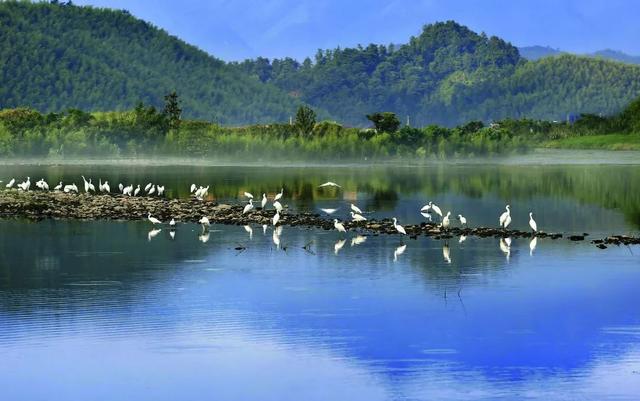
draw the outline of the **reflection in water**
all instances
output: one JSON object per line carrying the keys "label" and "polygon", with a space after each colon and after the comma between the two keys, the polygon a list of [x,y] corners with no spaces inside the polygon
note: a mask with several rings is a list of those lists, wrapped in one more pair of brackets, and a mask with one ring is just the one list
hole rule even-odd
{"label": "reflection in water", "polygon": [[170,237],[173,241],[175,238],[176,233],[175,229],[171,229],[169,232]]}
{"label": "reflection in water", "polygon": [[338,255],[339,251],[343,248],[346,242],[346,239],[339,239],[334,245],[334,254],[337,255]]}
{"label": "reflection in water", "polygon": [[210,236],[210,232],[207,230],[198,235],[199,242],[206,243],[209,241]]}
{"label": "reflection in water", "polygon": [[459,244],[461,244],[466,241],[467,237],[464,235],[460,235],[459,240],[458,239]]}
{"label": "reflection in water", "polygon": [[150,241],[158,235],[162,230],[159,228],[155,229],[153,229],[148,232],[148,241]]}
{"label": "reflection in water", "polygon": [[508,262],[511,254],[511,238],[507,237],[509,238],[500,238],[499,243],[500,250],[505,254],[506,258]]}
{"label": "reflection in water", "polygon": [[445,242],[442,249],[442,252],[444,260],[446,263],[451,264],[450,250],[449,246],[447,242]]}
{"label": "reflection in water", "polygon": [[362,235],[357,235],[351,239],[351,247],[355,246],[356,245],[360,245],[365,243],[367,239],[367,237]]}
{"label": "reflection in water", "polygon": [[407,245],[405,244],[399,246],[394,250],[393,261],[396,262],[398,261],[398,256],[402,255],[405,252]]}
{"label": "reflection in water", "polygon": [[[3,357],[0,374],[4,400],[129,399],[133,393],[137,400],[179,399],[194,400],[215,392],[217,400],[256,399],[271,401],[286,399],[412,400],[433,399],[501,400],[634,399],[640,390],[636,372],[640,369],[640,333],[636,313],[629,305],[640,305],[640,272],[635,251],[615,247],[602,252],[586,242],[550,241],[536,251],[536,258],[520,257],[529,244],[515,240],[509,265],[495,247],[495,239],[472,238],[461,246],[455,241],[447,246],[456,256],[447,264],[440,241],[421,237],[411,243],[411,251],[399,258],[396,235],[369,236],[363,244],[332,258],[331,247],[341,235],[333,231],[287,228],[287,252],[272,252],[271,238],[258,236],[241,255],[233,249],[248,233],[238,226],[221,227],[216,240],[202,245],[189,235],[176,236],[174,241],[161,234],[148,243],[145,223],[43,221],[38,223],[0,220],[0,352]],[[318,254],[305,252],[303,245],[316,242]],[[198,226],[185,224],[181,229],[199,233]],[[110,385],[97,386],[107,376]],[[443,300],[442,293],[455,294]]]}
{"label": "reflection in water", "polygon": [[245,230],[249,235],[249,240],[252,240],[253,238],[253,229],[248,225],[244,225],[246,226],[243,226]]}
{"label": "reflection in water", "polygon": [[331,215],[338,211],[340,209],[334,208],[321,208],[320,210],[328,215]]}
{"label": "reflection in water", "polygon": [[533,256],[533,252],[534,252],[537,246],[537,244],[538,238],[534,236],[529,242],[530,256]]}

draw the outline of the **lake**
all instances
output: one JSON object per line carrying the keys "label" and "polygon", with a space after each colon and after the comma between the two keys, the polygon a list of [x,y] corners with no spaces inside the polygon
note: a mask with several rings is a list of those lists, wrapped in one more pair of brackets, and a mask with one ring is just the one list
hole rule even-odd
{"label": "lake", "polygon": [[[6,400],[132,399],[139,400],[515,400],[636,400],[640,385],[640,247],[613,246],[601,251],[587,241],[513,239],[510,248],[495,238],[405,239],[392,235],[360,237],[356,234],[284,226],[278,236],[271,227],[213,226],[207,235],[195,224],[179,224],[173,236],[166,228],[154,233],[148,222],[70,221],[28,221],[6,218],[0,221],[0,383]],[[288,210],[338,209],[335,215],[345,219],[353,202],[374,218],[394,216],[406,224],[424,221],[418,209],[430,199],[455,214],[464,213],[471,226],[494,226],[506,203],[512,204],[513,227],[526,229],[530,210],[544,231],[599,235],[640,233],[640,165],[614,162],[597,164],[437,164],[417,167],[327,166],[308,167],[223,166],[1,165],[0,180],[16,177],[82,183],[80,176],[109,179],[112,189],[120,182],[146,185],[149,181],[165,184],[169,197],[187,197],[189,184],[211,185],[210,200],[241,203],[243,191],[272,196],[284,186]],[[344,187],[321,189],[317,185],[330,180]]]}

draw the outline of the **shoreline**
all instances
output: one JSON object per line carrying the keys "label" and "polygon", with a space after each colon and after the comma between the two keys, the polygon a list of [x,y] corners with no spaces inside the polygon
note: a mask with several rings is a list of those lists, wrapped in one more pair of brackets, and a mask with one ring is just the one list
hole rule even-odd
{"label": "shoreline", "polygon": [[[240,225],[255,224],[270,225],[275,211],[256,208],[246,214],[242,214],[244,205],[231,205],[208,201],[200,201],[193,198],[187,199],[169,199],[161,197],[133,197],[121,195],[94,195],[54,192],[6,190],[0,192],[0,219],[16,217],[39,221],[45,219],[110,220],[130,221],[147,219],[148,213],[164,222],[163,227],[172,218],[180,222],[188,222],[197,224],[199,219],[205,216],[209,219],[211,224]],[[571,241],[587,241],[588,233],[572,234],[539,232],[535,234],[529,231],[507,230],[494,227],[452,227],[444,230],[437,223],[423,223],[404,226],[408,237],[412,239],[422,236],[445,240],[455,237],[466,236],[503,238],[546,238],[554,240],[565,238]],[[329,230],[334,230],[333,220],[322,217],[316,213],[305,212],[299,213],[284,213],[280,215],[280,226],[301,226]],[[372,220],[364,222],[341,221],[347,230],[370,235],[390,234],[398,235],[390,219]],[[611,235],[601,239],[592,239],[591,243],[602,249],[606,249],[608,244],[619,245],[640,245],[640,238],[623,235]]]}

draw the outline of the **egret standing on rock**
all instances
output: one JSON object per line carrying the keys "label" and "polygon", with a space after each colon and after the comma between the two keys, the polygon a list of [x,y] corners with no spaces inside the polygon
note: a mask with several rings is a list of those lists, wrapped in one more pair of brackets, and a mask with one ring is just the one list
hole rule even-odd
{"label": "egret standing on rock", "polygon": [[205,216],[204,216],[197,222],[202,226],[203,232],[209,228],[210,224],[210,223],[209,219]]}
{"label": "egret standing on rock", "polygon": [[467,224],[467,219],[463,216],[460,214],[458,216],[458,220],[459,220],[461,225],[464,226],[468,225]]}
{"label": "egret standing on rock", "polygon": [[279,201],[275,201],[273,204],[274,207],[279,214],[283,209],[283,207]]}
{"label": "egret standing on rock", "polygon": [[277,194],[275,195],[274,200],[275,201],[277,201],[282,198],[284,192],[284,188],[281,188],[281,191]]}
{"label": "egret standing on rock", "polygon": [[[511,222],[510,213],[510,205],[506,205],[505,209],[507,210],[501,214],[499,218],[499,223],[502,228],[506,228],[510,222]],[[508,218],[509,222],[509,223],[506,223]]]}
{"label": "egret standing on rock", "polygon": [[334,219],[334,228],[339,232],[346,233],[346,230],[343,224],[338,221],[338,219]]}
{"label": "egret standing on rock", "polygon": [[263,196],[261,202],[261,208],[264,209],[267,203],[267,201],[268,201],[265,193],[263,193]]}
{"label": "egret standing on rock", "polygon": [[537,224],[535,220],[534,220],[532,216],[532,212],[530,212],[529,215],[530,219],[529,220],[529,224],[533,232],[537,232]]}
{"label": "egret standing on rock", "polygon": [[357,222],[366,221],[367,219],[363,216],[361,214],[355,213],[353,211],[351,212],[350,213],[353,221]]}
{"label": "egret standing on rock", "polygon": [[361,209],[352,203],[350,206],[352,211],[354,211],[356,213],[361,214],[363,213]]}
{"label": "egret standing on rock", "polygon": [[140,193],[141,189],[140,185],[138,184],[136,189],[135,190],[133,194],[134,197],[138,195]]}
{"label": "egret standing on rock", "polygon": [[397,224],[397,220],[394,216],[393,221],[393,225],[397,232],[403,235],[406,235],[406,232],[403,226]]}
{"label": "egret standing on rock", "polygon": [[9,182],[5,187],[8,188],[12,188],[16,180],[14,179],[16,178],[12,178]]}
{"label": "egret standing on rock", "polygon": [[449,211],[442,220],[442,222],[441,224],[444,229],[448,229],[450,225],[450,218],[451,212]]}
{"label": "egret standing on rock", "polygon": [[176,225],[176,222],[174,218],[172,218],[169,223],[169,225],[171,229],[175,229]]}
{"label": "egret standing on rock", "polygon": [[272,221],[272,225],[275,226],[277,225],[280,219],[280,215],[278,211],[277,211],[275,215],[273,216]]}
{"label": "egret standing on rock", "polygon": [[250,197],[249,202],[244,208],[242,214],[246,214],[247,213],[253,209],[253,199],[251,198]]}

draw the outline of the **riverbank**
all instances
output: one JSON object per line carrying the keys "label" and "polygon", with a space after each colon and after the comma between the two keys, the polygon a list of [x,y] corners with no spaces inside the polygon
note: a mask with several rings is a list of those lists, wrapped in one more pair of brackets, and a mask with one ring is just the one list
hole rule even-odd
{"label": "riverbank", "polygon": [[616,134],[609,134],[607,135],[592,135],[568,137],[563,139],[553,140],[543,143],[543,148],[560,149],[584,150],[591,149],[615,151],[640,151],[640,135]]}
{"label": "riverbank", "polygon": [[[211,224],[244,225],[253,224],[270,225],[276,211],[257,208],[246,214],[242,213],[244,205],[231,205],[193,199],[170,199],[155,197],[132,197],[120,195],[93,195],[56,192],[45,192],[8,190],[0,192],[0,218],[25,218],[34,220],[51,219],[112,220],[143,220],[147,218],[148,213],[164,222],[174,219],[181,223],[196,223],[203,217],[207,217]],[[533,238],[535,233],[516,230],[505,230],[493,227],[453,227],[449,229],[442,229],[437,223],[424,223],[404,226],[408,236],[414,239],[421,235],[446,240],[454,237],[467,236],[506,238],[512,237]],[[333,220],[314,213],[289,213],[285,211],[281,215],[279,224],[289,226],[300,226],[330,230],[334,229]],[[390,234],[398,234],[390,219],[377,220],[373,219],[364,222],[357,223],[347,221],[343,222],[345,229],[371,235]],[[640,238],[623,235],[611,235],[605,238],[591,240],[598,248],[605,249],[607,244],[622,245],[640,244]],[[537,232],[535,237],[555,240],[565,238],[573,241],[582,241],[588,238],[588,233],[571,234]]]}

